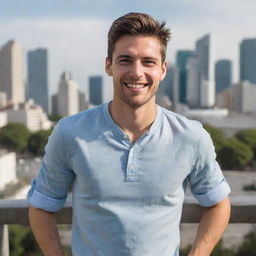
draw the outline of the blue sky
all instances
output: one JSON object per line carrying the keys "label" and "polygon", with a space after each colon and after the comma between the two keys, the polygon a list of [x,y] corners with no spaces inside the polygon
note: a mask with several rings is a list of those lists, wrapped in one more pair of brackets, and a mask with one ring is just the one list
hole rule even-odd
{"label": "blue sky", "polygon": [[[118,17],[130,11],[146,12],[161,20],[165,20],[173,33],[167,54],[168,63],[174,63],[176,51],[180,49],[194,49],[195,41],[207,33],[211,33],[213,52],[213,62],[221,58],[227,58],[232,60],[234,65],[234,81],[238,80],[238,59],[239,44],[243,38],[256,37],[256,21],[255,16],[256,0],[220,0],[216,1],[198,0],[103,0],[86,0],[43,0],[0,0],[0,47],[10,39],[14,39],[21,43],[24,51],[24,63],[26,63],[26,52],[43,46],[49,50],[49,73],[50,93],[55,92],[61,72],[65,70],[70,71],[82,90],[86,88],[88,75],[99,74],[104,74],[104,60],[106,53],[106,36],[112,21]],[[111,93],[111,80],[105,77],[105,87],[108,97]],[[27,74],[24,70],[24,79]]]}

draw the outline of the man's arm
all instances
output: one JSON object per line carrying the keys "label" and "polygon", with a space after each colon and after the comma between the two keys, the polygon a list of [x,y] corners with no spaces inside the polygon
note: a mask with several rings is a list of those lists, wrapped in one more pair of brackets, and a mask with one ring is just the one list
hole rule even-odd
{"label": "man's arm", "polygon": [[29,208],[29,218],[31,227],[35,237],[44,255],[51,256],[64,256],[64,252],[63,252],[56,224],[54,213],[35,208],[31,206]]}
{"label": "man's arm", "polygon": [[209,256],[210,254],[221,237],[228,223],[230,216],[230,201],[227,196],[225,199],[213,206],[208,208],[204,208],[200,223],[198,228],[196,237],[188,256]]}

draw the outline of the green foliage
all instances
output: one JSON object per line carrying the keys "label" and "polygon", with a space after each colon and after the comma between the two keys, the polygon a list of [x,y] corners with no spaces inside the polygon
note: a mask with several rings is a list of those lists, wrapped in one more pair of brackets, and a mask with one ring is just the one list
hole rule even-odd
{"label": "green foliage", "polygon": [[[221,240],[214,249],[212,253],[211,252],[211,256],[236,256],[235,253],[232,249],[224,248],[223,245],[222,240]],[[190,250],[191,246],[187,246],[189,247],[180,250],[180,256],[187,256]]]}
{"label": "green foliage", "polygon": [[235,256],[256,256],[256,232],[254,231],[252,231],[246,235],[243,242],[239,247]]}
{"label": "green foliage", "polygon": [[235,137],[246,144],[252,149],[254,153],[254,157],[256,158],[256,129],[245,129],[235,134]]}
{"label": "green foliage", "polygon": [[52,116],[48,116],[49,120],[56,122],[60,120],[62,117],[63,116],[55,115],[50,115]]}
{"label": "green foliage", "polygon": [[180,250],[180,256],[187,256],[190,250],[191,246],[188,246],[188,247],[181,249]]}
{"label": "green foliage", "polygon": [[10,252],[10,256],[22,256],[26,255],[30,256],[42,256],[42,255],[39,248],[36,243],[35,239],[30,228],[26,226],[13,225],[9,225],[9,238]]}
{"label": "green foliage", "polygon": [[256,159],[256,129],[246,129],[236,133],[234,137],[229,138],[225,137],[222,131],[210,125],[206,124],[205,123],[204,127],[210,135],[214,144],[217,156],[217,160],[220,164],[223,169],[243,169],[253,165],[253,159]]}
{"label": "green foliage", "polygon": [[[33,235],[30,227],[18,225],[9,225],[9,234],[10,252],[10,256],[42,256],[42,255]],[[235,252],[233,249],[224,248],[221,240],[213,251],[211,256],[256,256],[256,232],[254,229],[244,237],[244,240]],[[180,256],[187,256],[191,247],[190,245],[186,248],[180,250]],[[63,248],[67,256],[71,255],[71,248],[67,246]]]}
{"label": "green foliage", "polygon": [[212,140],[215,147],[215,149],[217,156],[217,161],[219,161],[219,159],[220,153],[222,149],[225,144],[226,140],[226,138],[221,130],[210,125],[206,124],[205,123],[204,128],[210,135]]}
{"label": "green foliage", "polygon": [[43,155],[44,153],[44,148],[52,131],[53,130],[48,130],[44,131],[42,130],[35,133],[32,133],[28,141],[28,151],[34,154],[35,155]]}
{"label": "green foliage", "polygon": [[220,149],[219,161],[221,165],[224,169],[243,169],[251,164],[253,157],[253,153],[251,149],[244,143],[240,141],[234,137],[230,138],[227,138],[225,143],[221,150]]}
{"label": "green foliage", "polygon": [[0,145],[10,150],[13,150],[20,153],[25,151],[30,133],[28,129],[23,124],[15,123],[10,123],[5,126],[1,128],[0,129]]}
{"label": "green foliage", "polygon": [[211,256],[235,256],[235,252],[231,249],[225,248],[224,249],[222,239],[217,245],[211,254]]}
{"label": "green foliage", "polygon": [[[220,241],[211,254],[211,256],[256,256],[256,231],[254,230],[253,230],[247,234],[244,238],[244,240],[240,246],[235,250],[226,248],[223,247],[223,245],[222,241]],[[192,246],[190,246],[186,248],[181,250],[180,252],[180,256],[187,256],[191,247]]]}
{"label": "green foliage", "polygon": [[[9,240],[10,252],[10,256],[43,256],[42,252],[41,251],[38,246],[33,234],[31,228],[27,226],[15,225],[9,225]],[[71,256],[71,249],[69,246],[65,246],[63,249],[65,253],[65,255],[70,256]]]}

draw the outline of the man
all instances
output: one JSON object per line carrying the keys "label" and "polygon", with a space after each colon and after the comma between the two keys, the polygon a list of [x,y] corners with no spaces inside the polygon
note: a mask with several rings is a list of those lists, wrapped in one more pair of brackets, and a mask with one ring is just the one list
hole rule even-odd
{"label": "man", "polygon": [[72,186],[73,218],[72,253],[76,256],[175,256],[179,255],[179,226],[186,183],[190,183],[191,191],[205,209],[189,256],[199,255],[208,256],[225,230],[230,214],[230,204],[227,196],[230,190],[215,159],[214,149],[209,136],[199,123],[166,110],[155,104],[155,95],[161,80],[165,77],[166,69],[165,52],[170,33],[163,23],[158,22],[148,15],[139,13],[129,13],[114,21],[108,35],[108,56],[106,60],[106,73],[113,78],[114,94],[111,102],[63,119],[56,126],[49,140],[39,176],[34,181],[28,196],[30,207],[29,214],[31,226],[38,242],[45,255],[63,255],[53,213],[57,211],[63,206],[70,186]]}

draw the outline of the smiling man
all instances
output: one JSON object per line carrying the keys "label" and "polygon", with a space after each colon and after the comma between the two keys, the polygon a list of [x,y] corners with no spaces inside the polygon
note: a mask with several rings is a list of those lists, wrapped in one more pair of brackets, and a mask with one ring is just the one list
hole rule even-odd
{"label": "smiling man", "polygon": [[160,23],[147,14],[137,13],[130,13],[114,20],[108,35],[108,56],[106,60],[106,73],[113,78],[114,94],[111,102],[63,119],[58,123],[49,139],[39,175],[32,183],[28,196],[30,206],[29,215],[32,228],[36,238],[44,254],[58,256],[63,254],[53,213],[59,210],[65,202],[70,186],[72,186],[73,218],[72,251],[75,256],[179,256],[179,227],[186,186],[188,182],[192,192],[204,209],[198,231],[189,256],[208,256],[220,238],[229,220],[230,208],[228,196],[230,189],[215,159],[214,149],[210,137],[198,122],[191,120],[157,106],[155,102],[155,95],[161,80],[165,78],[166,70],[165,52],[170,33],[164,23]]}

